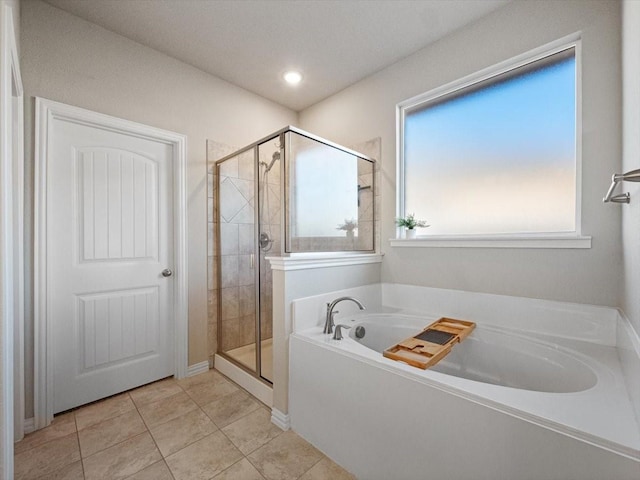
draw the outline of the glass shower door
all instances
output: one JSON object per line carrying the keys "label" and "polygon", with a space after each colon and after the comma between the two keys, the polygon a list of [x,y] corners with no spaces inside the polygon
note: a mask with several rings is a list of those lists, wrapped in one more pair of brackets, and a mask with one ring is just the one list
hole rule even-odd
{"label": "glass shower door", "polygon": [[281,236],[281,188],[280,183],[283,151],[280,138],[276,137],[258,145],[259,197],[258,207],[259,211],[259,266],[260,270],[259,281],[259,324],[257,334],[260,346],[260,376],[266,380],[273,382],[273,347],[272,343],[273,319],[273,289],[271,263],[265,258],[270,255],[277,256],[281,254],[280,240]]}
{"label": "glass shower door", "polygon": [[217,200],[217,234],[218,296],[218,350],[253,373],[258,371],[258,354],[256,350],[257,300],[258,270],[256,241],[257,233],[256,194],[257,190],[255,149],[248,149],[217,164],[218,195]]}

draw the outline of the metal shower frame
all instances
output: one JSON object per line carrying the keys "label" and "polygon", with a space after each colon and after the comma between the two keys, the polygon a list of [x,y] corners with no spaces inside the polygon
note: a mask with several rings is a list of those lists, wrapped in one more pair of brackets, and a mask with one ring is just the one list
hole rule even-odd
{"label": "metal shower frame", "polygon": [[349,253],[370,253],[375,251],[375,218],[376,209],[375,204],[376,180],[376,160],[358,152],[293,126],[288,125],[214,162],[216,178],[214,199],[215,203],[215,215],[216,259],[217,323],[217,339],[222,338],[222,297],[220,292],[222,283],[221,253],[220,190],[219,186],[220,178],[220,167],[224,162],[251,150],[254,152],[254,175],[256,179],[254,189],[255,206],[254,211],[254,237],[253,254],[257,265],[255,279],[255,311],[256,367],[255,371],[226,354],[216,346],[216,353],[267,385],[272,386],[273,382],[261,376],[261,349],[262,351],[260,324],[261,317],[260,302],[260,250],[259,245],[261,205],[259,199],[260,180],[259,171],[259,146],[273,140],[278,139],[280,143],[280,201],[282,206],[280,214],[280,251],[271,255],[291,256],[291,252],[286,251],[287,228],[286,223],[286,207],[289,203],[287,188],[286,173],[287,156],[290,151],[289,138],[285,133],[292,132],[321,144],[332,147],[361,159],[372,163],[372,190],[374,197],[372,204],[372,219],[374,226],[371,231],[372,239],[372,250],[353,251]]}

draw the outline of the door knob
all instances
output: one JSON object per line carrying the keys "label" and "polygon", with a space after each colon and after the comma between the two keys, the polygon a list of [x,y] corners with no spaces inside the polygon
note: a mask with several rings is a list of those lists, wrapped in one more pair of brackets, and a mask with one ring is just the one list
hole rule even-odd
{"label": "door knob", "polygon": [[168,269],[164,269],[162,272],[162,274],[164,277],[168,277],[172,276],[173,273],[172,270]]}

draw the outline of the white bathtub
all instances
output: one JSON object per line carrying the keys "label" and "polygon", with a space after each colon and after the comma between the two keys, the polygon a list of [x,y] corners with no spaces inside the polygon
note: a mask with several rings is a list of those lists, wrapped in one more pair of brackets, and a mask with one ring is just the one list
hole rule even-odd
{"label": "white bathtub", "polygon": [[[423,370],[382,357],[382,350],[418,332],[438,317],[389,314],[351,315],[336,321],[352,327],[342,341],[336,341],[323,334],[319,326],[295,332],[290,339],[290,411],[292,428],[362,479],[383,479],[426,478],[426,472],[439,478],[572,479],[640,479],[640,436],[615,347],[495,327],[483,323],[434,368]],[[360,339],[355,336],[357,326],[365,327],[365,336]]]}
{"label": "white bathtub", "polygon": [[[571,351],[550,343],[487,326],[478,326],[463,343],[454,346],[450,354],[430,370],[470,380],[507,387],[540,392],[567,393],[585,391],[595,386],[598,378],[593,369]],[[381,354],[387,348],[419,332],[425,325],[424,319],[399,315],[391,316],[386,314],[357,317],[346,323],[352,326],[349,335],[355,341]],[[357,327],[361,327],[357,332],[363,335],[360,339],[356,334]]]}

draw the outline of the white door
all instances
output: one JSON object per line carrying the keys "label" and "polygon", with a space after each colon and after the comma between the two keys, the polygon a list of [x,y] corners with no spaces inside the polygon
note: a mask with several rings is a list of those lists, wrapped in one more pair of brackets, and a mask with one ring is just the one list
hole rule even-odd
{"label": "white door", "polygon": [[174,268],[172,194],[172,146],[166,143],[54,117],[49,126],[47,172],[47,265],[49,332],[53,341],[53,412],[57,413],[174,374],[173,276],[169,272]]}

